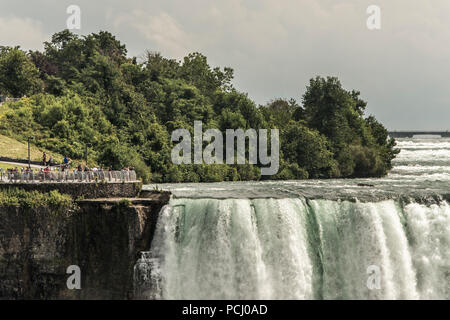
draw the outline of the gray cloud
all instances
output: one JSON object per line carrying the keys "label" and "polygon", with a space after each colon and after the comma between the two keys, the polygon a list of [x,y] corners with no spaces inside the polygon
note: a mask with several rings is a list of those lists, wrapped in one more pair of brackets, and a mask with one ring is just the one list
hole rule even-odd
{"label": "gray cloud", "polygon": [[[273,98],[282,97],[300,99],[310,78],[316,75],[336,75],[347,89],[359,89],[368,103],[368,113],[374,114],[391,129],[450,129],[450,94],[448,77],[450,65],[450,20],[446,14],[450,9],[450,3],[446,0],[425,1],[417,0],[372,0],[368,1],[332,0],[195,0],[187,1],[161,0],[143,1],[139,0],[117,1],[63,1],[49,0],[31,1],[16,0],[0,2],[0,45],[20,45],[25,48],[41,49],[40,43],[54,33],[63,29],[67,18],[66,9],[69,4],[78,4],[82,11],[82,34],[108,29],[127,45],[130,55],[140,55],[147,49],[159,51],[166,56],[179,59],[189,52],[199,51],[207,55],[211,64],[235,68],[235,85],[241,90],[248,92],[250,97],[262,104]],[[380,5],[382,15],[382,28],[378,31],[369,31],[366,27],[366,8],[372,4]]]}

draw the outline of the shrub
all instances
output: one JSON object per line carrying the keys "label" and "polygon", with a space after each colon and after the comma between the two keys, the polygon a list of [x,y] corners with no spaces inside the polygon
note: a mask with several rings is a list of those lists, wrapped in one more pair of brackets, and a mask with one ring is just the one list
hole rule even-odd
{"label": "shrub", "polygon": [[61,194],[56,190],[52,190],[52,191],[48,193],[44,193],[37,191],[26,191],[22,189],[18,188],[10,188],[5,190],[0,190],[0,206],[12,206],[30,208],[35,208],[44,206],[48,206],[55,209],[68,208],[73,204],[73,200],[69,195]]}

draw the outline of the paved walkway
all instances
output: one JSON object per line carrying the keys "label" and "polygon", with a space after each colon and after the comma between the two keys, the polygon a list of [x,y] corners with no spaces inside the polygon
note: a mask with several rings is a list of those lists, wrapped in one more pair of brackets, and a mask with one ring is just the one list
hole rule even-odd
{"label": "paved walkway", "polygon": [[[3,163],[12,165],[20,167],[24,166],[28,166],[28,164],[21,163],[15,162],[4,161],[0,161],[0,163]],[[34,168],[45,168],[44,166],[40,165],[31,164],[30,166]]]}

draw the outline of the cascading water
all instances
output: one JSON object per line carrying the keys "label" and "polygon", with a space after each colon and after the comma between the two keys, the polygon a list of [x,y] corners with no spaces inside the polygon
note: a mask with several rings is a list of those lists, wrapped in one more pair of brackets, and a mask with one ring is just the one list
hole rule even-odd
{"label": "cascading water", "polygon": [[399,139],[401,152],[394,161],[394,168],[387,177],[379,179],[355,179],[247,182],[232,182],[209,184],[193,184],[159,185],[164,189],[172,191],[174,197],[161,212],[150,251],[145,253],[135,266],[135,284],[137,297],[153,299],[450,299],[450,208],[448,204],[450,180],[450,139]]}
{"label": "cascading water", "polygon": [[[136,265],[137,287],[142,287],[142,278],[148,279],[144,285],[147,290],[141,290],[141,298],[186,299],[429,299],[450,299],[450,207],[445,201],[431,205],[412,203],[404,205],[393,200],[371,203],[323,200],[285,199],[230,199],[226,200],[210,199],[172,199],[170,204],[161,211],[152,247]],[[367,283],[375,276],[379,277],[379,286],[374,288]],[[371,266],[379,270],[379,274],[370,274]]]}

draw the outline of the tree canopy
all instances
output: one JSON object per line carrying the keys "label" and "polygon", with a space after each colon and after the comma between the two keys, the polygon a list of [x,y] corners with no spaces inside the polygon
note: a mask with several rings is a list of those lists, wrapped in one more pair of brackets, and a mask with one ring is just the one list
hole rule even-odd
{"label": "tree canopy", "polygon": [[[51,41],[44,43],[44,51],[23,52],[20,48],[0,47],[0,93],[16,97],[28,96],[19,101],[6,103],[0,110],[0,133],[26,140],[28,135],[34,135],[36,144],[77,159],[82,159],[85,145],[90,144],[91,161],[118,169],[125,166],[133,166],[145,181],[165,182],[258,180],[263,179],[291,179],[349,177],[377,177],[385,175],[391,167],[391,161],[397,153],[394,140],[388,138],[387,129],[372,116],[365,118],[366,102],[361,99],[358,90],[346,91],[336,77],[317,77],[311,80],[302,97],[301,106],[296,100],[275,99],[263,106],[258,106],[244,93],[233,88],[233,69],[212,67],[201,53],[191,53],[181,61],[166,58],[155,52],[147,51],[139,63],[137,57],[128,57],[126,47],[110,33],[103,31],[82,37],[65,30],[53,35]],[[280,132],[280,170],[276,176],[260,177],[258,165],[245,164],[241,165],[213,164],[174,165],[171,161],[171,131],[182,127],[192,132],[195,119],[203,122],[203,131],[209,128],[226,129],[265,129],[278,128]]]}

